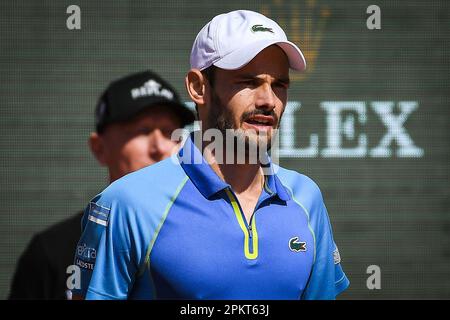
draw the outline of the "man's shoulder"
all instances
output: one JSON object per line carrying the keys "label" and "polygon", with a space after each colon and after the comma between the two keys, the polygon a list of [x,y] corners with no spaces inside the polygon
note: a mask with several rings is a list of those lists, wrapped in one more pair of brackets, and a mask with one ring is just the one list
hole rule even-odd
{"label": "man's shoulder", "polygon": [[164,203],[173,196],[174,192],[182,182],[186,176],[182,168],[173,156],[162,161],[129,174],[117,180],[112,183],[90,202],[108,210],[112,207],[114,203],[119,204],[128,204],[134,207],[153,206],[159,203]]}
{"label": "man's shoulder", "polygon": [[128,174],[110,184],[103,192],[123,194],[124,191],[131,191],[131,194],[136,194],[141,190],[146,193],[158,190],[162,185],[167,184],[176,183],[182,177],[184,173],[176,158],[171,157]]}
{"label": "man's shoulder", "polygon": [[324,201],[321,190],[316,182],[309,177],[295,171],[282,168],[279,168],[278,172],[276,173],[282,183],[289,191],[294,201],[304,210],[312,224],[313,228],[321,225],[326,213]]}
{"label": "man's shoulder", "polygon": [[276,174],[279,178],[285,187],[287,187],[294,196],[301,194],[308,194],[322,197],[320,189],[317,183],[311,178],[304,174],[300,173],[296,171],[277,166],[276,169]]}

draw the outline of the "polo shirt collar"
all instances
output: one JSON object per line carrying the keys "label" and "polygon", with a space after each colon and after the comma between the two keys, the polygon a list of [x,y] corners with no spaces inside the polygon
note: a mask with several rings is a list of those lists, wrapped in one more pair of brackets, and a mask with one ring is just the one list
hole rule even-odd
{"label": "polo shirt collar", "polygon": [[266,161],[267,165],[262,166],[265,177],[265,187],[266,191],[271,195],[276,195],[283,201],[287,201],[291,199],[289,194],[274,171],[274,166],[269,156],[266,154]]}
{"label": "polo shirt collar", "polygon": [[208,199],[219,191],[230,187],[231,186],[221,179],[214,171],[204,158],[201,152],[194,143],[194,135],[201,134],[200,130],[191,133],[178,153],[178,157],[181,165],[187,175],[203,196]]}
{"label": "polo shirt collar", "polygon": [[[191,133],[178,153],[178,159],[183,169],[193,183],[204,197],[208,199],[217,193],[227,188],[231,188],[231,186],[221,179],[214,171],[204,158],[201,152],[194,142],[194,135],[198,134],[201,135],[201,131],[196,131]],[[266,191],[272,196],[277,195],[281,200],[286,201],[290,199],[289,195],[279,179],[273,171],[273,166],[269,157],[268,160],[268,165],[264,166],[263,169],[266,180],[265,179]]]}

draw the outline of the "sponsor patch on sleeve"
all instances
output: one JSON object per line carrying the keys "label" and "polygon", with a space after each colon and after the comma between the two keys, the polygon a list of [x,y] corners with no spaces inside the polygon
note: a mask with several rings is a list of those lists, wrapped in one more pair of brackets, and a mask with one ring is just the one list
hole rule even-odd
{"label": "sponsor patch on sleeve", "polygon": [[110,210],[110,208],[107,208],[92,202],[90,203],[89,204],[89,212],[88,219],[93,222],[97,224],[99,224],[106,227],[108,225],[108,221]]}
{"label": "sponsor patch on sleeve", "polygon": [[334,264],[339,264],[341,261],[340,253],[339,252],[337,246],[333,253]]}

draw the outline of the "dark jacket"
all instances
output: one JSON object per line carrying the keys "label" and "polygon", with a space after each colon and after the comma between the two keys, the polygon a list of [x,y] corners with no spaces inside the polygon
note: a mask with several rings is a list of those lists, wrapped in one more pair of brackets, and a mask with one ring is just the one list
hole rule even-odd
{"label": "dark jacket", "polygon": [[9,299],[44,300],[66,299],[65,293],[67,289],[66,280],[69,276],[66,272],[68,266],[73,264],[77,244],[81,236],[81,224],[82,212],[68,219],[56,224],[34,236],[23,253],[17,265],[11,287]]}

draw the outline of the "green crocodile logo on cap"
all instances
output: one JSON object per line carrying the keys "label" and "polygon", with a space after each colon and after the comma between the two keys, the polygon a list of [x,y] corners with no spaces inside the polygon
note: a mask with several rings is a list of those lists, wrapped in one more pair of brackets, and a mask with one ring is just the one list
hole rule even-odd
{"label": "green crocodile logo on cap", "polygon": [[269,32],[274,33],[272,29],[273,28],[264,27],[264,26],[260,24],[255,24],[257,25],[253,25],[251,29],[253,33],[254,32]]}
{"label": "green crocodile logo on cap", "polygon": [[298,252],[305,252],[306,250],[306,242],[301,242],[299,241],[299,237],[293,237],[295,238],[291,238],[289,242],[289,247],[291,251]]}

